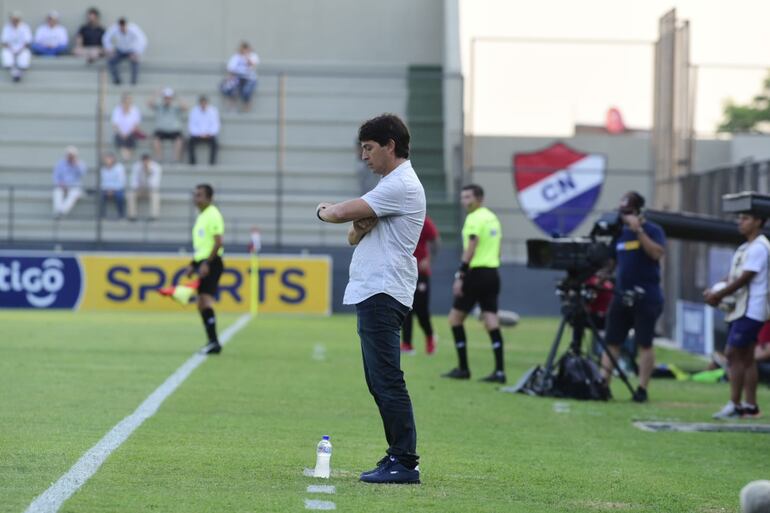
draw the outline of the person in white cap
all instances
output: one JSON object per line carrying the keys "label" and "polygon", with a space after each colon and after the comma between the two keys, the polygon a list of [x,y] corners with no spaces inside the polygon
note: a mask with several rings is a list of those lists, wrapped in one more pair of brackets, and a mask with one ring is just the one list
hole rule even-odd
{"label": "person in white cap", "polygon": [[66,28],[59,23],[59,15],[57,11],[50,11],[46,17],[46,22],[40,25],[35,32],[34,40],[31,46],[32,50],[36,55],[49,56],[56,56],[61,55],[67,52],[69,40]]}
{"label": "person in white cap", "polygon": [[0,43],[2,46],[1,58],[2,66],[10,70],[11,76],[14,82],[20,82],[23,71],[29,68],[31,57],[29,46],[32,41],[32,36],[30,28],[27,24],[21,21],[22,16],[19,11],[13,11],[10,16],[9,22],[5,24],[0,35]]}
{"label": "person in white cap", "polygon": [[53,197],[53,204],[54,218],[59,219],[68,214],[82,195],[81,183],[83,178],[87,172],[87,166],[78,157],[78,151],[76,147],[72,146],[68,146],[65,151],[66,155],[55,166],[53,170],[53,180],[54,184]]}
{"label": "person in white cap", "polygon": [[162,161],[163,154],[162,141],[167,140],[173,141],[174,145],[174,160],[179,163],[182,159],[183,136],[182,132],[183,124],[183,116],[187,109],[187,105],[183,102],[179,101],[175,101],[175,93],[172,88],[167,87],[162,90],[161,94],[162,100],[160,101],[154,96],[148,100],[148,105],[154,113],[155,119],[155,125],[153,137],[153,146],[156,160]]}

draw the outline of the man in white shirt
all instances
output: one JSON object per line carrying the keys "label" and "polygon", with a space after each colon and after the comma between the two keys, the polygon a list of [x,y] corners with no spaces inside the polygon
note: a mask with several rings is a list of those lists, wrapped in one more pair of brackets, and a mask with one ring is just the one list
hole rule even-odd
{"label": "man in white shirt", "polygon": [[388,444],[387,455],[379,461],[375,469],[361,474],[360,480],[367,483],[411,484],[420,482],[419,457],[416,452],[416,431],[412,406],[400,366],[400,329],[412,303],[417,281],[417,263],[413,255],[424,223],[426,204],[424,189],[408,159],[410,135],[407,126],[397,116],[386,114],[365,122],[358,131],[363,157],[374,173],[382,176],[376,187],[362,197],[336,204],[320,203],[315,213],[321,221],[336,223],[353,222],[347,236],[350,245],[357,245],[350,264],[350,276],[343,303],[355,305],[366,381],[381,415]]}
{"label": "man in white shirt", "polygon": [[2,47],[1,61],[3,67],[9,69],[13,81],[18,83],[21,79],[23,71],[29,68],[31,57],[29,46],[32,41],[32,36],[31,31],[28,25],[21,21],[21,13],[18,11],[13,11],[10,16],[9,22],[4,25],[0,38],[0,43]]}
{"label": "man in white shirt", "polygon": [[34,40],[31,46],[32,50],[36,55],[49,56],[57,56],[66,53],[68,49],[68,36],[66,28],[59,23],[59,15],[57,11],[50,11],[46,18],[46,22],[38,27],[35,32]]}
{"label": "man in white shirt", "polygon": [[200,96],[198,104],[190,111],[188,119],[188,131],[189,135],[188,148],[190,164],[195,166],[196,162],[195,146],[201,143],[209,145],[209,165],[215,165],[218,148],[218,143],[217,136],[220,130],[220,119],[218,110],[215,106],[210,105],[206,96]]}
{"label": "man in white shirt", "polygon": [[138,197],[145,196],[149,198],[150,204],[150,220],[155,220],[159,218],[160,204],[160,187],[162,172],[161,166],[156,162],[151,159],[149,154],[143,154],[140,161],[133,163],[127,196],[128,216],[130,221],[136,220],[137,214],[137,201]]}
{"label": "man in white shirt", "polygon": [[136,147],[136,141],[141,132],[139,128],[141,121],[141,113],[138,108],[134,105],[130,94],[124,93],[121,97],[121,103],[114,108],[111,117],[111,123],[113,128],[115,145],[121,153],[121,157],[126,161],[131,160],[133,155],[133,151]]}
{"label": "man in white shirt", "polygon": [[250,107],[251,98],[257,86],[257,75],[256,68],[259,63],[259,57],[251,48],[249,43],[244,41],[240,44],[238,52],[232,55],[228,61],[227,66],[228,76],[223,84],[222,91],[225,96],[234,104],[239,98],[242,102],[241,107],[241,111],[248,111]]}
{"label": "man in white shirt", "polygon": [[[727,358],[730,387],[730,401],[713,417],[719,419],[746,418],[757,418],[760,414],[756,398],[758,377],[754,351],[760,330],[769,316],[770,312],[768,280],[768,262],[770,258],[770,242],[762,233],[766,219],[756,214],[747,212],[738,215],[738,231],[748,240],[735,251],[727,284],[723,289],[717,291],[709,290],[704,291],[704,299],[708,305],[717,306],[726,296],[734,296],[736,305],[734,310],[725,316],[729,323],[729,330],[725,354]],[[741,396],[745,391],[745,402],[741,403]]]}
{"label": "man in white shirt", "polygon": [[142,55],[146,49],[147,39],[140,27],[134,23],[130,23],[122,16],[117,22],[108,28],[103,37],[102,41],[105,52],[108,57],[108,63],[114,84],[119,85],[121,81],[119,70],[119,65],[122,60],[129,59],[131,66],[131,83],[135,85],[138,79],[139,63]]}

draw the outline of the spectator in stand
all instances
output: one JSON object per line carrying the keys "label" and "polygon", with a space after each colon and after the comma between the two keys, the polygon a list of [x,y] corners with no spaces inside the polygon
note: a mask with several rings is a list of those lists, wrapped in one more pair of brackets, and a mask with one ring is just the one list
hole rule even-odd
{"label": "spectator in stand", "polygon": [[121,81],[119,70],[119,65],[122,60],[129,59],[131,66],[131,82],[134,86],[138,81],[139,61],[147,46],[147,39],[143,31],[134,23],[130,23],[122,16],[117,22],[108,28],[103,37],[102,42],[106,54],[109,58],[108,63],[114,84],[119,85]]}
{"label": "spectator in stand", "polygon": [[103,164],[100,171],[101,177],[100,217],[106,217],[106,203],[111,200],[114,201],[117,211],[119,220],[125,218],[125,202],[126,174],[124,165],[117,161],[114,153],[106,153],[103,158]]}
{"label": "spectator in stand", "polygon": [[106,29],[101,25],[99,10],[93,7],[87,10],[87,18],[86,23],[81,26],[76,36],[75,46],[73,53],[77,56],[86,58],[87,63],[90,64],[102,57],[104,53],[102,41]]}
{"label": "spectator in stand", "polygon": [[87,166],[78,157],[78,151],[76,147],[72,146],[67,146],[65,157],[56,164],[53,170],[53,180],[54,184],[53,197],[53,204],[54,218],[59,219],[69,213],[76,203],[82,194],[81,182],[87,171]]}
{"label": "spectator in stand", "polygon": [[240,107],[241,111],[248,111],[250,107],[251,98],[257,86],[257,77],[256,68],[259,63],[259,57],[251,48],[248,42],[243,41],[240,45],[238,51],[230,57],[227,66],[228,75],[223,82],[221,89],[223,94],[228,98],[228,102],[231,107],[235,108],[239,98],[242,102]]}
{"label": "spectator in stand", "polygon": [[175,96],[173,89],[167,87],[162,90],[162,100],[159,102],[156,97],[152,97],[148,102],[148,106],[154,111],[155,119],[155,127],[153,141],[154,152],[156,160],[162,161],[163,152],[162,145],[162,140],[170,140],[174,142],[174,157],[176,162],[180,162],[182,158],[183,134],[182,135],[183,119],[183,115],[187,107],[182,101],[174,102]]}
{"label": "spectator in stand", "polygon": [[21,21],[22,16],[19,11],[13,11],[10,16],[9,22],[4,25],[0,39],[2,46],[2,67],[9,69],[13,82],[20,82],[23,71],[29,68],[31,57],[29,46],[32,41],[32,36],[31,31],[28,25]]}
{"label": "spectator in stand", "polygon": [[128,201],[128,216],[130,221],[135,221],[137,217],[137,201],[138,197],[148,197],[150,204],[150,220],[155,220],[159,218],[160,206],[160,185],[162,173],[162,167],[156,162],[152,161],[149,154],[143,154],[140,161],[134,163],[132,168],[127,197]]}
{"label": "spectator in stand", "polygon": [[132,98],[130,94],[124,93],[121,98],[121,103],[115,107],[112,113],[111,120],[115,136],[114,137],[115,144],[121,154],[123,161],[129,161],[133,155],[133,151],[136,147],[137,138],[143,138],[144,134],[138,129],[141,122],[141,114],[139,110],[132,102]]}
{"label": "spectator in stand", "polygon": [[47,14],[46,21],[37,28],[35,32],[34,40],[31,46],[32,50],[36,55],[49,56],[57,56],[67,53],[69,40],[66,28],[59,23],[59,13],[56,11],[52,11]]}
{"label": "spectator in stand", "polygon": [[209,162],[211,166],[215,165],[218,146],[217,136],[220,130],[220,120],[219,113],[216,107],[209,105],[208,100],[206,96],[200,96],[198,104],[191,111],[189,115],[188,126],[189,138],[188,145],[190,164],[196,165],[195,146],[201,142],[209,146],[210,155]]}

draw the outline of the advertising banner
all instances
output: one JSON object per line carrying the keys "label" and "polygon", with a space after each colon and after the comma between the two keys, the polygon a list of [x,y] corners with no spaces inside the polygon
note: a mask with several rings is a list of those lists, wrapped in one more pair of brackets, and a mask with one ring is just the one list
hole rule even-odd
{"label": "advertising banner", "polygon": [[[50,255],[34,254],[0,254],[0,308],[58,308],[62,309],[178,311],[184,306],[159,294],[159,289],[189,282],[183,273],[189,262],[189,257],[178,255],[134,254],[104,254]],[[257,283],[251,281],[251,262],[247,256],[225,256],[225,269],[220,281],[217,297],[217,310],[223,312],[249,312],[255,295],[259,300],[259,313],[295,313],[328,315],[331,311],[331,259],[327,256],[296,256],[264,255],[259,258]]]}

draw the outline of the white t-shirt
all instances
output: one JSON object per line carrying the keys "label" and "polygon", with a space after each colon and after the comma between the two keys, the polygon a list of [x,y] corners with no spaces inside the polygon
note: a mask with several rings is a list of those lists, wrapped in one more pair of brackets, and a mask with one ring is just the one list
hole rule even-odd
{"label": "white t-shirt", "polygon": [[134,163],[132,167],[131,178],[130,184],[133,190],[146,188],[151,189],[159,189],[161,180],[162,170],[161,166],[157,163],[153,161],[150,162],[146,171],[142,161],[141,160]]}
{"label": "white t-shirt", "polygon": [[742,271],[751,271],[756,273],[749,284],[749,293],[747,309],[745,315],[750,318],[759,321],[766,321],[766,306],[768,299],[768,260],[769,256],[766,248],[760,241],[755,240],[750,243],[747,242],[740,246],[738,253],[748,245],[742,267]]}
{"label": "white t-shirt", "polygon": [[422,229],[426,212],[426,201],[423,187],[408,160],[380,180],[375,188],[362,197],[379,218],[379,222],[357,245],[352,257],[349,270],[349,280],[343,299],[344,304],[357,304],[378,293],[386,293],[407,307],[412,306],[417,279],[417,263],[413,255]]}
{"label": "white t-shirt", "polygon": [[3,44],[7,44],[12,52],[16,53],[24,47],[32,42],[32,35],[29,27],[26,23],[20,22],[15,28],[9,21],[3,28],[0,40]]}
{"label": "white t-shirt", "polygon": [[256,53],[252,52],[248,56],[245,56],[239,52],[231,56],[227,65],[227,70],[239,77],[252,80],[256,80],[257,76],[256,67],[259,63],[259,58]]}
{"label": "white t-shirt", "polygon": [[53,27],[45,23],[37,27],[34,39],[35,43],[48,47],[53,47],[66,46],[68,43],[68,35],[66,29],[62,25],[58,24]]}
{"label": "white t-shirt", "polygon": [[129,134],[141,123],[141,114],[138,108],[134,104],[129,108],[128,112],[124,112],[122,105],[117,105],[112,113],[111,119],[111,123],[117,127],[119,132],[124,136]]}

